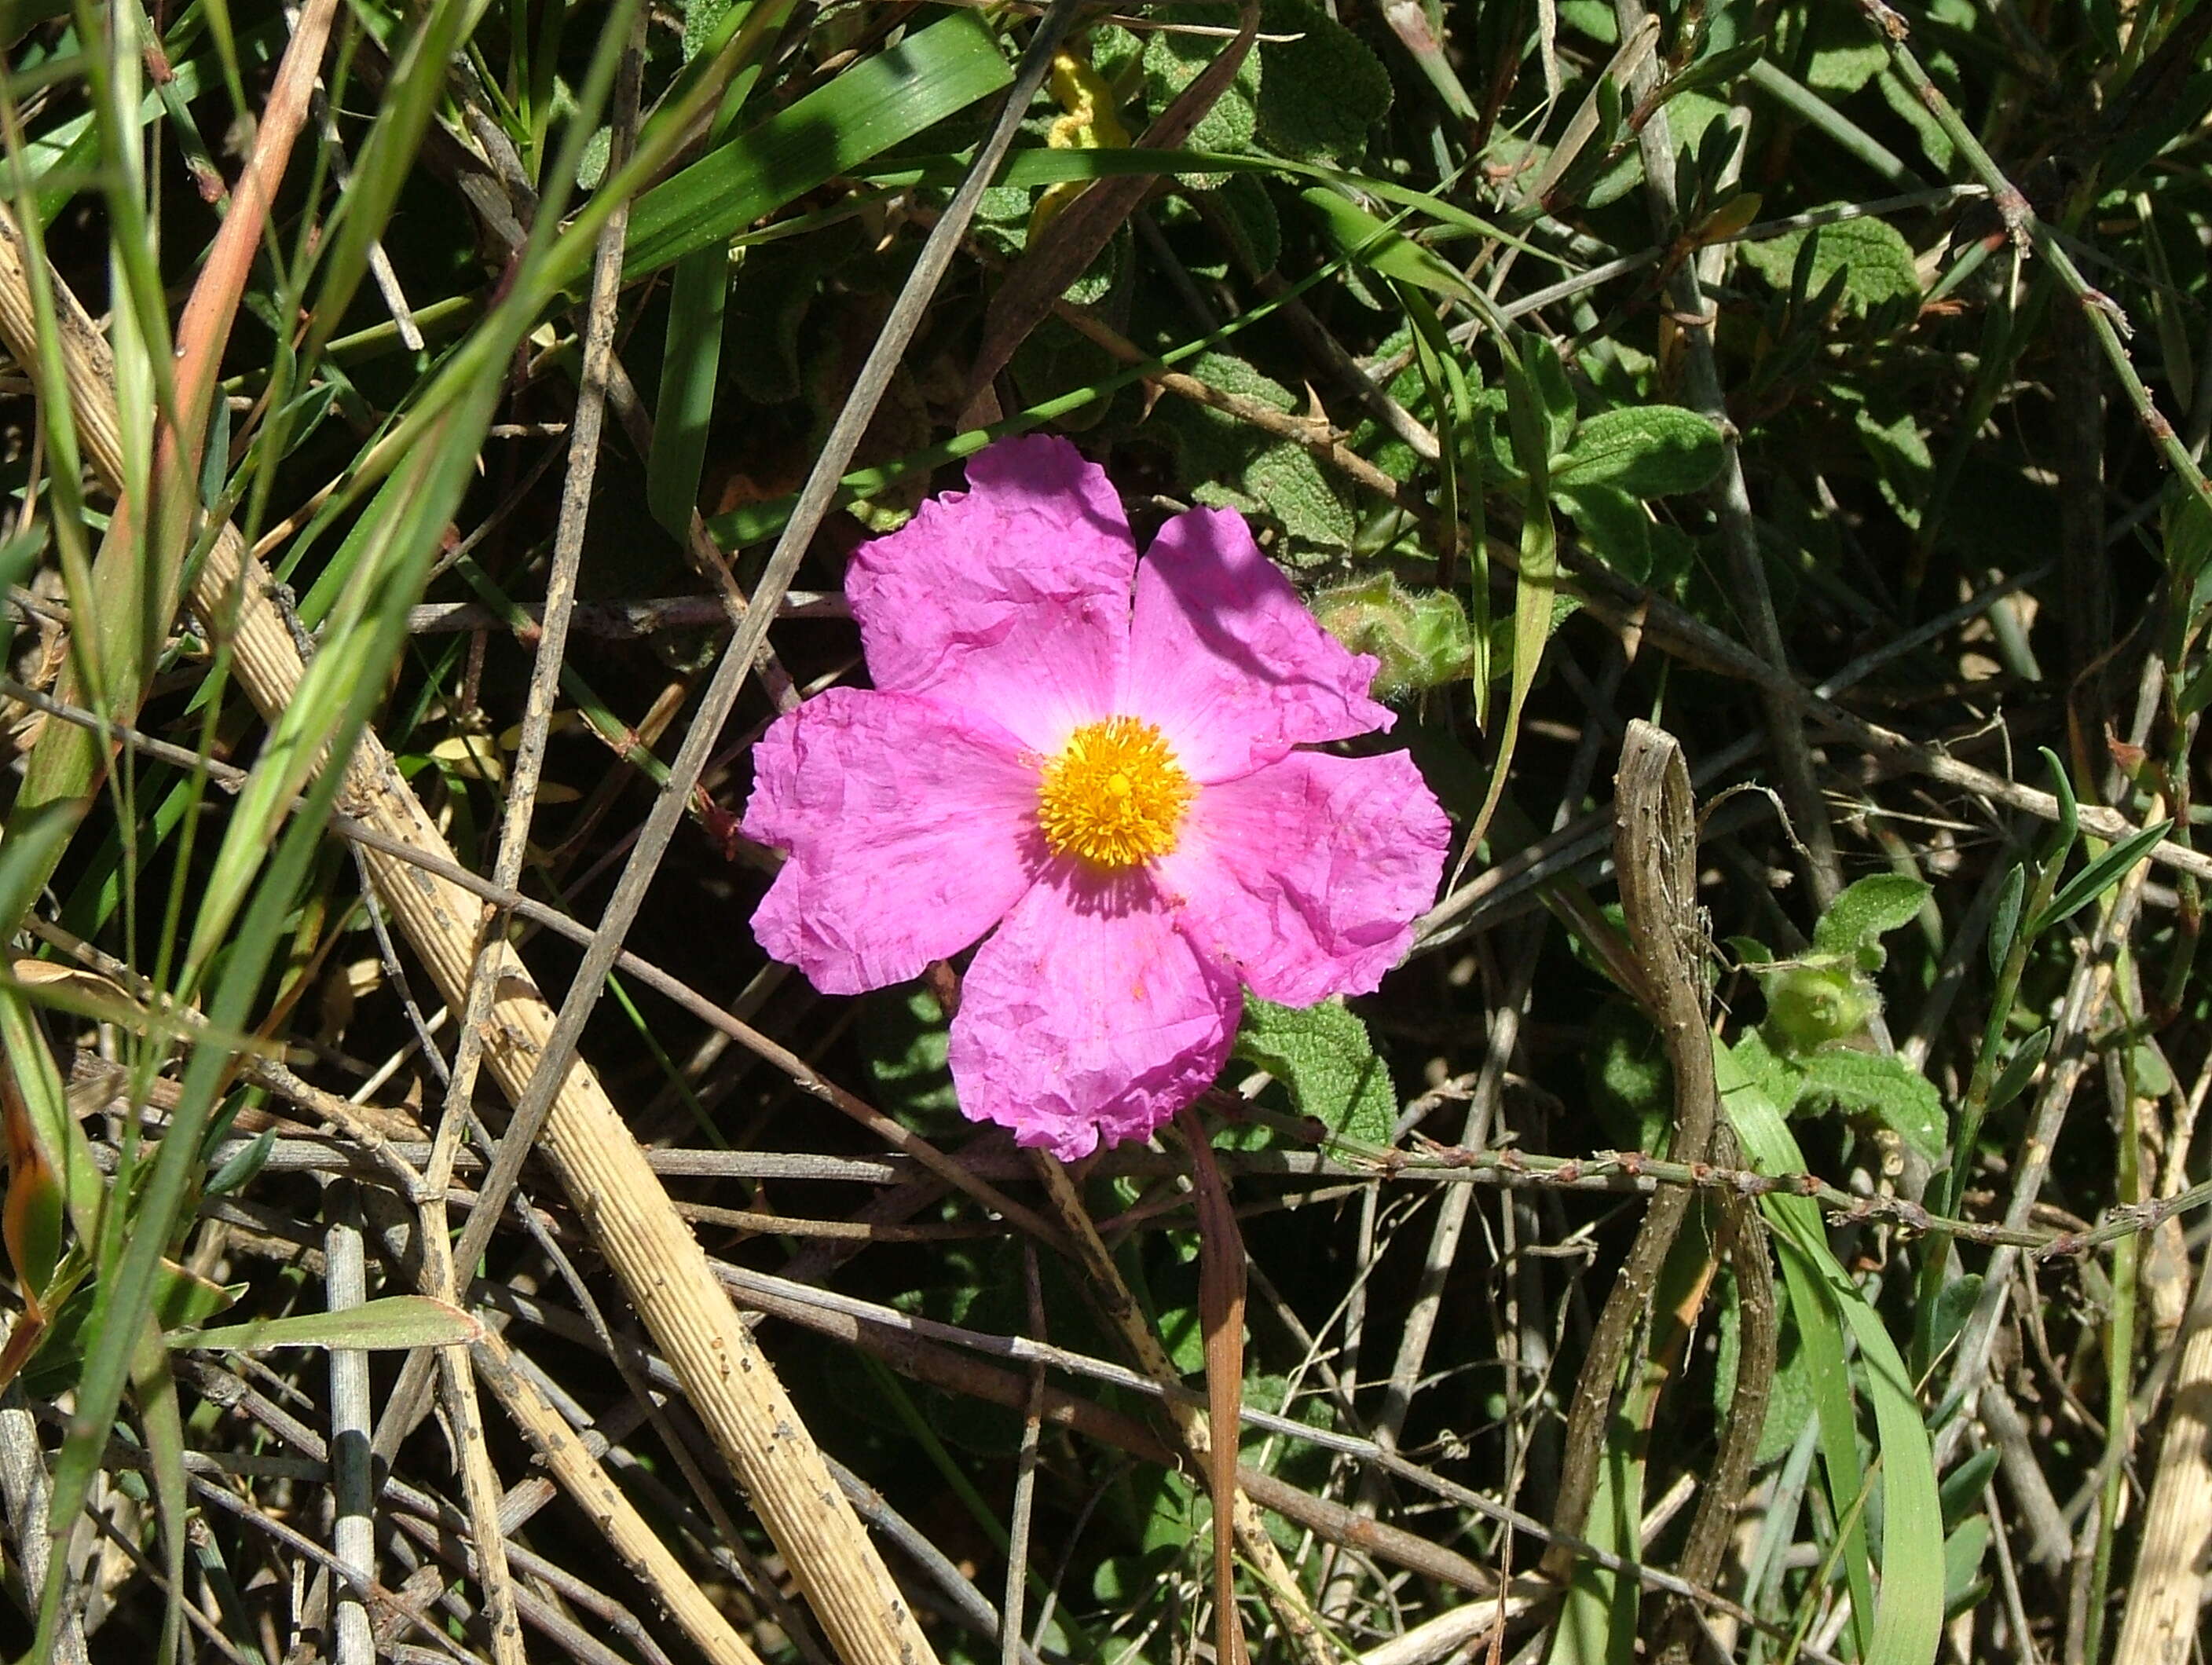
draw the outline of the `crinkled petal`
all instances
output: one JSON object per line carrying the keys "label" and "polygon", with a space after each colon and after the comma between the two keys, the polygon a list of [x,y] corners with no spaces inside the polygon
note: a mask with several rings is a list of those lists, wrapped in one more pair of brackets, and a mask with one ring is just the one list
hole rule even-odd
{"label": "crinkled petal", "polygon": [[1235,975],[1198,957],[1145,878],[1134,872],[1099,878],[1064,861],[1054,864],[978,951],[962,987],[960,1009],[950,1029],[950,1064],[964,1113],[1011,1127],[1021,1145],[1044,1147],[1065,1161],[1081,1158],[1100,1145],[1146,1137],[1212,1082],[1226,1060],[1242,1007]]}
{"label": "crinkled petal", "polygon": [[948,492],[926,503],[905,528],[864,545],[852,558],[845,584],[878,688],[931,696],[988,716],[1039,752],[1055,753],[1075,727],[1110,715],[1127,650],[1134,545],[1119,500],[1103,473],[1063,439],[1034,436],[999,441],[969,460],[968,492]]}
{"label": "crinkled petal", "polygon": [[899,981],[982,937],[1029,890],[1044,856],[1035,828],[1036,777],[1013,737],[974,715],[909,695],[834,688],[779,718],[754,747],[755,786],[741,827],[745,835],[790,854],[752,921],[759,943],[774,957],[796,965],[824,993],[851,994]]}
{"label": "crinkled petal", "polygon": [[1197,508],[1170,520],[1153,543],[1138,573],[1123,711],[1156,722],[1195,779],[1208,782],[1234,779],[1285,755],[1294,744],[1342,738],[1391,726],[1394,714],[1365,696],[1379,661],[1350,653],[1320,627],[1285,577],[1258,550],[1242,516],[1225,509]]}
{"label": "crinkled petal", "polygon": [[1433,902],[1449,837],[1447,818],[1408,755],[1401,751],[1364,758],[1297,752],[1243,778],[1201,790],[1188,814],[1175,851],[1157,863],[1156,881],[1178,912],[1180,926],[1206,957],[1235,971],[1261,998],[1289,1006],[1307,1006],[1330,995],[1371,992],[1411,945],[1412,921]]}

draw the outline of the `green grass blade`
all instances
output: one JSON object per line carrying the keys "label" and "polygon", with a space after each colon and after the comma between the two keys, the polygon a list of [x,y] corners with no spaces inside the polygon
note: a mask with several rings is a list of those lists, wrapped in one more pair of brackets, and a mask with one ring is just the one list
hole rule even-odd
{"label": "green grass blade", "polygon": [[962,10],[859,64],[639,197],[631,213],[623,281],[635,282],[698,250],[719,246],[757,219],[1011,83],[1012,70],[988,30],[973,13]]}
{"label": "green grass blade", "polygon": [[132,1385],[147,1444],[151,1486],[155,1503],[171,1599],[167,1602],[158,1658],[165,1665],[176,1658],[183,1626],[181,1599],[188,1511],[185,1462],[186,1437],[176,1386],[156,1331],[149,1324],[142,1331]]}
{"label": "green grass blade", "polygon": [[173,1331],[163,1339],[170,1350],[253,1352],[282,1347],[307,1347],[392,1350],[467,1344],[483,1339],[482,1325],[462,1310],[426,1296],[404,1295],[377,1298],[339,1312],[310,1312],[218,1328]]}
{"label": "green grass blade", "polygon": [[[1930,1444],[1914,1384],[1887,1330],[1830,1249],[1818,1206],[1809,1198],[1775,1195],[1761,1200],[1784,1246],[1785,1275],[1794,1252],[1814,1276],[1790,1280],[1792,1314],[1802,1327],[1817,1310],[1846,1327],[1859,1349],[1862,1376],[1875,1413],[1876,1440],[1883,1467],[1881,1582],[1863,1656],[1869,1665],[1928,1665],[1935,1657],[1943,1617],[1943,1521]],[[1724,1108],[1754,1170],[1769,1174],[1804,1172],[1805,1161],[1784,1120],[1724,1046],[1716,1046],[1717,1076]],[[1832,1478],[1832,1501],[1848,1506]],[[1854,1582],[1855,1613],[1862,1598]]]}

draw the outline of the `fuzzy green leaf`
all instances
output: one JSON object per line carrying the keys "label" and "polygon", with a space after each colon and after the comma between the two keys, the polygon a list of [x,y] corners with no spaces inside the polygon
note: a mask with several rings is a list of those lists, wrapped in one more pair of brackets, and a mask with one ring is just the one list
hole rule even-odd
{"label": "fuzzy green leaf", "polygon": [[[1142,58],[1144,103],[1155,118],[1209,66],[1228,43],[1220,36],[1162,29],[1151,33],[1145,43]],[[1184,140],[1187,149],[1239,153],[1251,149],[1256,130],[1265,67],[1264,54],[1257,51],[1249,52],[1232,81]],[[1225,5],[1176,8],[1172,15],[1176,21],[1233,27],[1238,21],[1235,9]],[[1182,176],[1187,185],[1201,189],[1213,188],[1225,176],[1217,173]]]}
{"label": "fuzzy green leaf", "polygon": [[884,990],[870,1000],[866,1022],[858,1030],[865,1061],[879,1102],[888,1110],[910,1119],[950,1115],[957,1107],[957,1094],[948,1068],[949,1025],[937,997],[925,987]]}
{"label": "fuzzy green leaf", "polygon": [[1609,567],[1638,584],[1648,582],[1653,569],[1651,519],[1638,498],[1612,484],[1595,483],[1561,485],[1554,481],[1554,501],[1573,519],[1584,545]]}
{"label": "fuzzy green leaf", "polygon": [[1889,1127],[1931,1162],[1942,1160],[1946,1145],[1947,1120],[1936,1090],[1900,1057],[1832,1048],[1811,1054],[1798,1060],[1806,1074],[1798,1101],[1800,1109],[1832,1105],[1848,1113],[1873,1116]]}
{"label": "fuzzy green leaf", "polygon": [[1605,1138],[1614,1148],[1656,1153],[1663,1149],[1673,1115],[1673,1075],[1662,1042],[1647,1018],[1626,1001],[1609,999],[1598,1006],[1582,1053],[1585,1093],[1600,1119]]}
{"label": "fuzzy green leaf", "polygon": [[1577,428],[1571,449],[1553,464],[1552,477],[1555,487],[1569,489],[1592,484],[1607,484],[1637,497],[1647,498],[1693,492],[1710,483],[1722,468],[1724,455],[1720,433],[1710,420],[1682,407],[1656,404],[1619,409],[1586,418]]}
{"label": "fuzzy green leaf", "polygon": [[1263,34],[1296,38],[1265,41],[1257,51],[1264,64],[1256,103],[1256,138],[1267,149],[1296,160],[1350,166],[1364,154],[1370,132],[1389,110],[1391,85],[1382,63],[1359,38],[1308,0],[1265,0],[1261,25]]}
{"label": "fuzzy green leaf", "polygon": [[1389,1144],[1400,1105],[1385,1063],[1375,1054],[1364,1024],[1338,1000],[1304,1008],[1283,1007],[1248,994],[1243,1021],[1235,1042],[1235,1054],[1267,1071],[1285,1086],[1300,1114],[1320,1120],[1335,1133],[1378,1146]]}
{"label": "fuzzy green leaf", "polygon": [[1820,952],[1856,959],[1865,969],[1878,969],[1884,962],[1878,939],[1916,919],[1931,893],[1930,886],[1914,877],[1895,873],[1875,873],[1857,880],[1836,896],[1814,927],[1814,945]]}
{"label": "fuzzy green leaf", "polygon": [[[1182,477],[1200,483],[1193,490],[1196,501],[1273,520],[1291,539],[1327,549],[1340,549],[1351,542],[1357,527],[1352,509],[1303,447],[1261,433],[1225,413],[1184,400],[1165,400],[1155,408],[1146,431],[1155,431],[1175,449]],[[1297,407],[1292,392],[1233,355],[1207,352],[1186,367],[1194,378],[1289,413]]]}
{"label": "fuzzy green leaf", "polygon": [[1935,460],[1922,430],[1920,420],[1911,410],[1904,411],[1885,425],[1863,406],[1855,413],[1854,422],[1863,447],[1875,465],[1879,484],[1884,497],[1908,529],[1918,530],[1922,505],[1926,499],[1935,474]]}
{"label": "fuzzy green leaf", "polygon": [[1793,232],[1741,246],[1741,258],[1778,289],[1789,292],[1800,250],[1809,238],[1814,242],[1808,292],[1817,293],[1838,270],[1846,271],[1843,294],[1849,307],[1860,312],[1890,301],[1919,295],[1921,289],[1912,250],[1895,228],[1878,218],[1864,217]]}

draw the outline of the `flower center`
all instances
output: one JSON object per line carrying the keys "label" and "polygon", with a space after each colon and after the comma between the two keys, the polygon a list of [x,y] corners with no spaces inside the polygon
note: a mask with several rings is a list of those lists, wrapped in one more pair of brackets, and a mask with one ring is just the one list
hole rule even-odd
{"label": "flower center", "polygon": [[1045,840],[1056,854],[1071,854],[1107,869],[1132,866],[1173,851],[1180,823],[1195,788],[1156,726],[1136,718],[1117,716],[1076,729],[1061,752],[1045,764],[1039,782],[1039,821]]}

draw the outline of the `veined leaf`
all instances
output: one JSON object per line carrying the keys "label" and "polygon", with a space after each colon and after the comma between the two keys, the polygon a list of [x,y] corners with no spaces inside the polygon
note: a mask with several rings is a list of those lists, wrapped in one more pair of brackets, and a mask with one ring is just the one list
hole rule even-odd
{"label": "veined leaf", "polygon": [[[1921,879],[1899,873],[1874,873],[1855,882],[1837,896],[1814,927],[1814,946],[1824,952],[1858,957],[1868,969],[1878,969],[1882,963],[1878,938],[1913,921],[1927,901],[1932,889]],[[1869,963],[1864,956],[1870,949],[1874,957]]]}
{"label": "veined leaf", "polygon": [[1380,1147],[1389,1144],[1400,1105],[1386,1066],[1375,1054],[1364,1024],[1337,1000],[1304,1008],[1285,1007],[1248,995],[1245,1017],[1235,1042],[1236,1054],[1273,1073],[1290,1092],[1300,1113],[1322,1121],[1334,1133]]}
{"label": "veined leaf", "polygon": [[1589,484],[1608,484],[1643,499],[1700,490],[1718,474],[1724,456],[1720,432],[1709,419],[1678,405],[1627,406],[1601,413],[1580,422],[1570,451],[1553,462],[1553,483],[1562,489]]}
{"label": "veined leaf", "polygon": [[1948,1123],[1937,1091],[1899,1056],[1862,1052],[1844,1047],[1814,1051],[1796,1060],[1806,1074],[1799,1100],[1830,1103],[1850,1113],[1874,1116],[1893,1130],[1932,1163],[1941,1162],[1947,1146]]}

